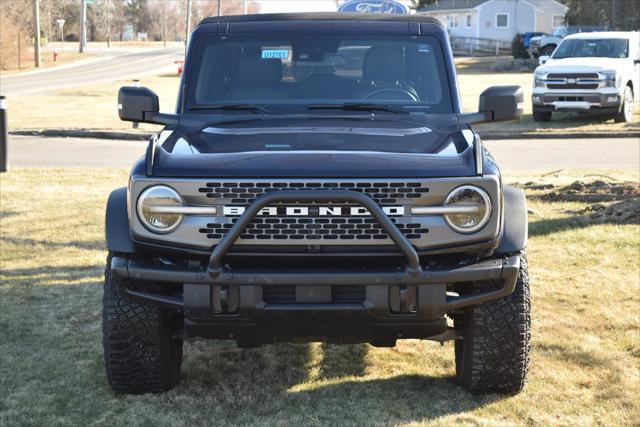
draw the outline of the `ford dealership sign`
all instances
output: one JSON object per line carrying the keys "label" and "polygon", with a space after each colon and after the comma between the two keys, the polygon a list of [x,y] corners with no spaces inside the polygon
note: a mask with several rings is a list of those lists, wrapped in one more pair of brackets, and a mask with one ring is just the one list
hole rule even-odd
{"label": "ford dealership sign", "polygon": [[392,0],[384,1],[386,0],[351,0],[341,5],[338,9],[339,12],[353,12],[376,13],[407,14],[408,10],[404,5]]}

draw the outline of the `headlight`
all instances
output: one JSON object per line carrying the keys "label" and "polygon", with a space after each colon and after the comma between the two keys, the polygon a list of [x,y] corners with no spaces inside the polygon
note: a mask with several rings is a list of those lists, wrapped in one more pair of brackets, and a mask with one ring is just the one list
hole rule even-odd
{"label": "headlight", "polygon": [[534,73],[534,87],[537,88],[544,88],[545,86],[545,75],[546,74],[538,72]]}
{"label": "headlight", "polygon": [[151,187],[145,190],[140,196],[137,203],[137,211],[139,219],[146,228],[155,233],[165,234],[173,231],[180,223],[184,214],[174,213],[167,213],[167,211],[175,211],[175,207],[179,207],[183,205],[183,200],[176,191],[169,187],[160,185]]}
{"label": "headlight", "polygon": [[620,75],[615,72],[617,71],[602,71],[601,74],[605,84],[603,85],[606,87],[618,87],[620,84]]}
{"label": "headlight", "polygon": [[447,197],[444,204],[446,206],[467,206],[477,208],[467,213],[463,213],[447,214],[444,216],[447,223],[453,230],[459,233],[473,233],[485,226],[489,219],[491,214],[491,201],[487,193],[483,190],[477,187],[469,185],[465,185],[454,189]]}

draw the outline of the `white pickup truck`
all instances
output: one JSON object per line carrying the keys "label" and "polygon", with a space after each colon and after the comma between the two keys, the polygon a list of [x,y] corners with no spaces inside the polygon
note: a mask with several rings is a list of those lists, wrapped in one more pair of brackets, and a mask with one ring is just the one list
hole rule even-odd
{"label": "white pickup truck", "polygon": [[567,37],[560,43],[551,56],[540,56],[541,65],[534,72],[532,96],[533,117],[535,121],[550,121],[554,112],[596,112],[613,116],[616,122],[632,122],[633,104],[640,99],[640,32],[592,32],[574,34]]}

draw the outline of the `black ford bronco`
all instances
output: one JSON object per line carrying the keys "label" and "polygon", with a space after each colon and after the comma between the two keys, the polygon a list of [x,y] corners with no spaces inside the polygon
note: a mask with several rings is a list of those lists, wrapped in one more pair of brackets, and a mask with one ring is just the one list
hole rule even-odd
{"label": "black ford bronco", "polygon": [[149,143],[146,155],[133,166],[127,188],[116,189],[109,197],[106,214],[106,239],[109,252],[104,289],[103,334],[106,371],[112,390],[128,393],[163,392],[179,382],[184,339],[201,338],[235,340],[240,347],[253,347],[268,343],[321,341],[393,347],[398,339],[413,338],[455,342],[456,381],[472,392],[516,393],[522,388],[527,374],[530,334],[530,303],[526,256],[527,210],[523,192],[502,184],[500,170],[469,124],[520,118],[524,94],[518,86],[489,87],[480,97],[478,113],[462,113],[448,34],[438,21],[427,17],[355,14],[281,14],[207,18],[191,34],[175,114],[160,113],[157,95],[143,87],[121,87],[117,106],[122,120],[166,125]]}

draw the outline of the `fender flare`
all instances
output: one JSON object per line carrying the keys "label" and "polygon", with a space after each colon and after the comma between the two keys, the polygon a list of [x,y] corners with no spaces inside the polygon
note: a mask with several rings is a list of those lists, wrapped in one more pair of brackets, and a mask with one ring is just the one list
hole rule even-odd
{"label": "fender flare", "polygon": [[128,213],[127,200],[127,188],[123,187],[112,191],[107,201],[105,223],[105,236],[107,249],[112,252],[125,253],[134,253],[134,246],[130,234]]}
{"label": "fender flare", "polygon": [[495,252],[499,254],[510,253],[514,253],[525,249],[528,241],[528,220],[527,205],[525,195],[523,191],[513,187],[505,186],[503,191],[504,201],[503,207],[504,209],[504,222],[502,238],[498,247]]}

